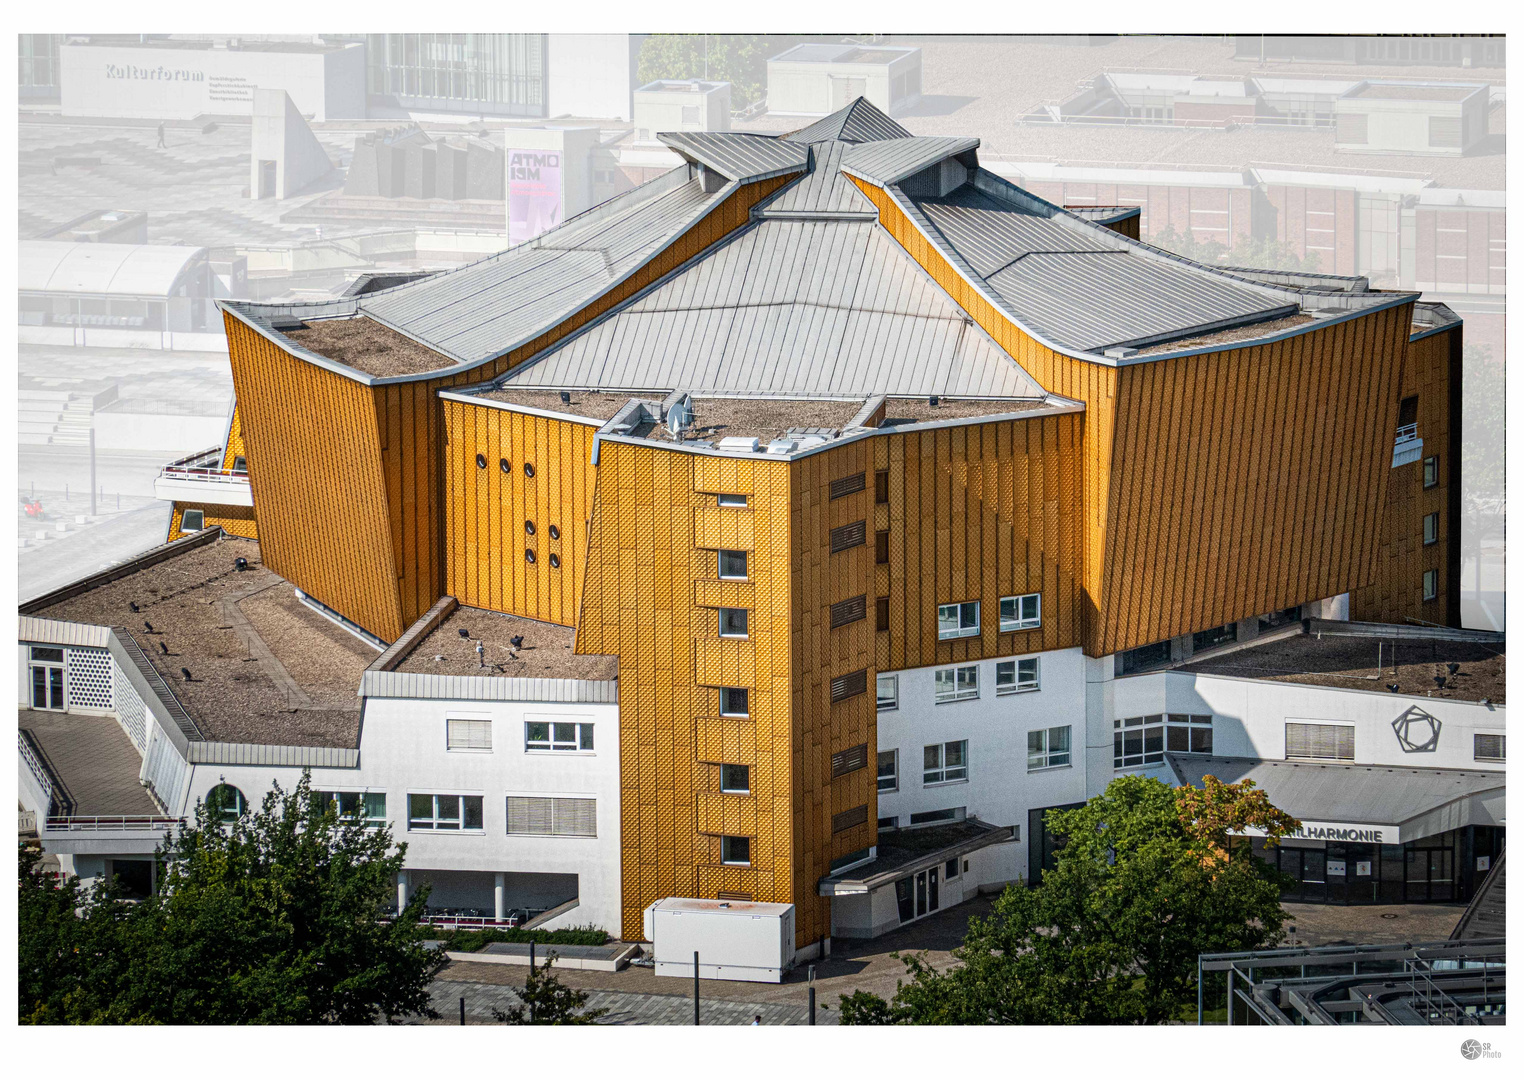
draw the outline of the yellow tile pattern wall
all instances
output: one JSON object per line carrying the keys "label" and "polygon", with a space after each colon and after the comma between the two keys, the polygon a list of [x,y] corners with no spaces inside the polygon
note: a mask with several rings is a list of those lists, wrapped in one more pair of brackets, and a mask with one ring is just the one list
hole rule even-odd
{"label": "yellow tile pattern wall", "polygon": [[181,529],[184,510],[202,510],[204,514],[204,528],[221,527],[230,535],[253,540],[258,539],[255,517],[251,507],[246,507],[176,501],[172,506],[172,512],[167,541],[174,541],[188,534]]}

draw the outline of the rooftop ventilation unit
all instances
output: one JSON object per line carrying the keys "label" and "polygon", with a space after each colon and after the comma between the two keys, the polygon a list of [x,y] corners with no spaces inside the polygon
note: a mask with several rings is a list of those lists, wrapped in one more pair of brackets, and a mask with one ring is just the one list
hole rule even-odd
{"label": "rooftop ventilation unit", "polygon": [[758,451],[760,443],[758,439],[753,437],[725,437],[720,440],[718,448],[723,451],[754,453]]}
{"label": "rooftop ventilation unit", "polygon": [[767,453],[779,455],[792,453],[799,449],[799,441],[789,438],[778,438],[771,441],[768,446]]}

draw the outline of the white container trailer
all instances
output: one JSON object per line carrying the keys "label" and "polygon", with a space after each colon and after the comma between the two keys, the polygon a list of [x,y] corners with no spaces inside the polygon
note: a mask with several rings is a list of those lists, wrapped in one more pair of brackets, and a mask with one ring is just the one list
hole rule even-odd
{"label": "white container trailer", "polygon": [[652,903],[644,912],[644,934],[652,944],[656,975],[693,978],[694,951],[698,951],[700,978],[778,983],[795,962],[795,912],[793,904],[669,898]]}

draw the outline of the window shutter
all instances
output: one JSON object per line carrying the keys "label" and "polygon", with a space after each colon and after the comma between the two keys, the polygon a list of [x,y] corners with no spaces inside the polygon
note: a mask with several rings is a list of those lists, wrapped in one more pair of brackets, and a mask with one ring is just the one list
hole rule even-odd
{"label": "window shutter", "polygon": [[1287,758],[1315,758],[1354,761],[1354,726],[1288,722],[1285,727],[1286,753]]}
{"label": "window shutter", "polygon": [[837,677],[832,680],[830,686],[831,701],[835,703],[866,692],[866,669],[857,671]]}
{"label": "window shutter", "polygon": [[834,500],[864,490],[866,485],[864,471],[834,480],[830,483],[830,499]]}
{"label": "window shutter", "polygon": [[830,530],[830,552],[835,553],[865,544],[866,538],[866,532],[865,521],[859,521]]}
{"label": "window shutter", "polygon": [[447,748],[451,750],[488,750],[492,749],[490,720],[447,719]]}
{"label": "window shutter", "polygon": [[1505,760],[1505,736],[1500,734],[1474,734],[1474,760],[1501,761]]}
{"label": "window shutter", "polygon": [[864,594],[831,605],[830,612],[830,627],[834,629],[866,618],[866,595]]}
{"label": "window shutter", "polygon": [[550,800],[553,804],[553,831],[555,835],[592,837],[596,835],[596,800],[580,798],[562,798]]}
{"label": "window shutter", "polygon": [[867,823],[868,808],[866,804],[859,807],[834,815],[832,819],[832,833],[839,833],[863,824]]}
{"label": "window shutter", "polygon": [[511,835],[527,835],[596,836],[596,799],[508,796],[507,801],[507,833]]}
{"label": "window shutter", "polygon": [[832,755],[831,762],[831,776],[835,778],[865,767],[867,763],[867,744],[860,744]]}
{"label": "window shutter", "polygon": [[1429,146],[1439,148],[1461,148],[1461,118],[1455,117],[1430,116],[1429,121]]}

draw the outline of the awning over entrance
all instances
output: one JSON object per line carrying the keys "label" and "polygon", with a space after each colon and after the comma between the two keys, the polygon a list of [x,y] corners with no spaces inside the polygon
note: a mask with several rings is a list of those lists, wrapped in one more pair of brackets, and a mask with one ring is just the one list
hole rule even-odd
{"label": "awning over entrance", "polygon": [[1501,771],[1408,768],[1384,766],[1328,764],[1244,758],[1221,758],[1169,753],[1165,756],[1179,783],[1200,787],[1205,775],[1211,775],[1228,784],[1252,778],[1276,806],[1304,822],[1300,839],[1393,844],[1406,843],[1470,825],[1505,825],[1505,773]]}
{"label": "awning over entrance", "polygon": [[825,877],[819,882],[819,896],[846,896],[863,895],[906,876],[948,861],[969,852],[1011,839],[1014,831],[1009,826],[995,826],[972,818],[960,822],[880,833],[875,859]]}

